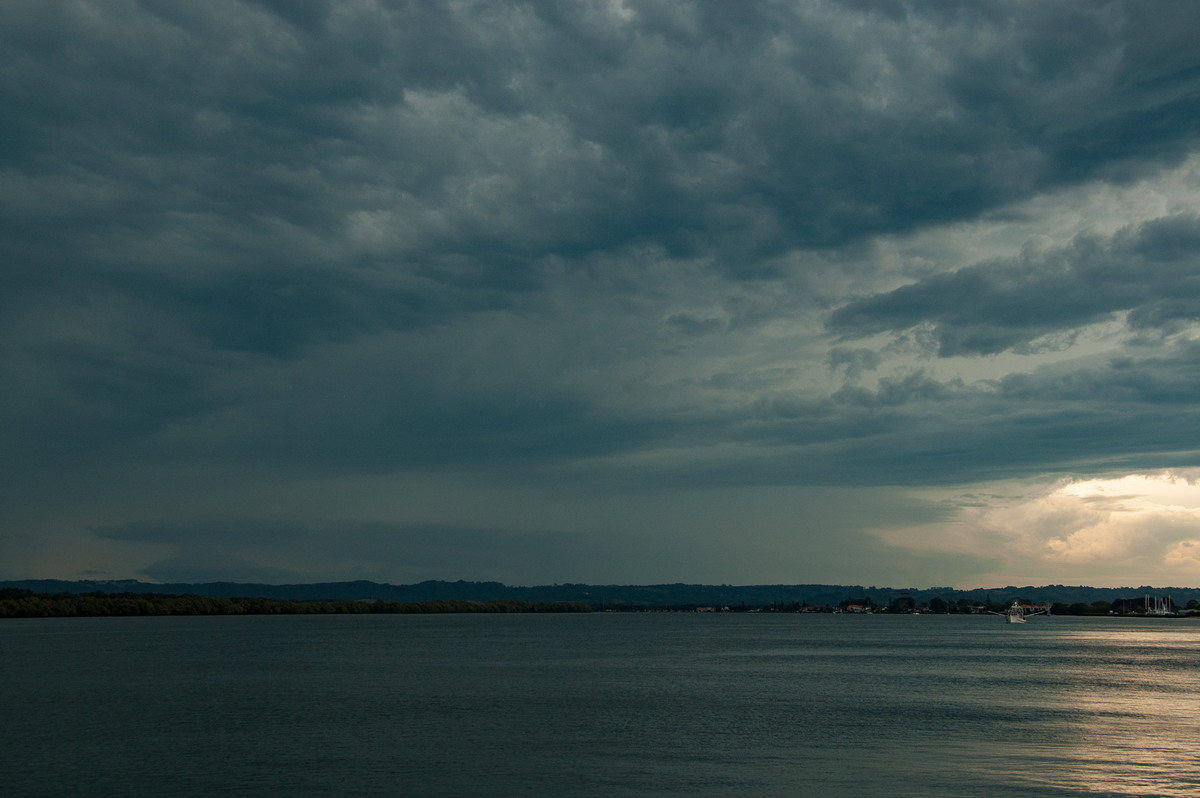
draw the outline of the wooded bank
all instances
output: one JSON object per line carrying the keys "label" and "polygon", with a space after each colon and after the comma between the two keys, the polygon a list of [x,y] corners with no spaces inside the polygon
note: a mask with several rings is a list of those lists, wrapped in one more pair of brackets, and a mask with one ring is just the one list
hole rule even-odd
{"label": "wooded bank", "polygon": [[142,593],[40,594],[20,589],[0,588],[0,618],[132,616],[355,614],[484,613],[542,613],[591,612],[591,606],[578,602],[531,602],[516,600],[467,601],[449,600],[410,602],[316,600],[308,601],[212,597]]}

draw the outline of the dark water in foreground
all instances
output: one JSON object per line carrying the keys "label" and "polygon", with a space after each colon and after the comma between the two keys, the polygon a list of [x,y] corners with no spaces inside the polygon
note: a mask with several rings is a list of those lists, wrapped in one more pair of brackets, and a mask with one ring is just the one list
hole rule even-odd
{"label": "dark water in foreground", "polygon": [[655,614],[594,615],[223,617],[12,620],[0,623],[0,786],[5,796],[482,796],[710,795],[715,796],[1194,796],[1200,794],[1200,621],[1042,618],[1014,627],[987,616],[866,616]]}

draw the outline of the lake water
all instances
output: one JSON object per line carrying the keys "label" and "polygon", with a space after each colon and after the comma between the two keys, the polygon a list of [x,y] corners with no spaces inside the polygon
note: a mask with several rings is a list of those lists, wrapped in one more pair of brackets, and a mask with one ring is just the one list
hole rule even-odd
{"label": "lake water", "polygon": [[41,619],[0,621],[0,790],[10,798],[30,796],[814,796],[1194,796],[1200,794],[1200,620],[1037,617],[1018,627],[991,616],[850,616],[774,614],[596,614],[584,615],[425,615]]}

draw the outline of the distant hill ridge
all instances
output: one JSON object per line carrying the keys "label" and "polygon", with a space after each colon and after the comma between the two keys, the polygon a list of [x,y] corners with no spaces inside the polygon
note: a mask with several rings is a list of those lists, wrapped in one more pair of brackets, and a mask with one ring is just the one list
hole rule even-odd
{"label": "distant hill ridge", "polygon": [[152,583],[133,580],[0,580],[0,587],[20,588],[41,593],[136,593],[187,594],[210,597],[237,597],[285,600],[379,600],[391,602],[413,602],[447,600],[480,601],[511,599],[534,602],[576,601],[598,606],[629,607],[653,607],[711,605],[723,606],[814,605],[836,605],[847,600],[866,599],[883,606],[905,593],[921,604],[937,597],[953,603],[961,599],[981,603],[1019,599],[1035,602],[1087,603],[1145,596],[1170,597],[1177,607],[1200,598],[1200,588],[1147,586],[1112,588],[1058,585],[1036,586],[1011,586],[962,590],[945,587],[917,588],[866,587],[859,585],[801,584],[791,585],[713,585],[689,584],[627,585],[562,584],[521,587],[494,582],[450,581],[427,581],[406,586],[363,581],[281,585],[226,582],[190,583]]}

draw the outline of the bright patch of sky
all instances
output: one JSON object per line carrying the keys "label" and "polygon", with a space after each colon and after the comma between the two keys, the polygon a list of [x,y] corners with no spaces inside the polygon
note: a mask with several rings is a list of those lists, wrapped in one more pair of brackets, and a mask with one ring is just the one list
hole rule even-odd
{"label": "bright patch of sky", "polygon": [[930,501],[939,498],[952,508],[951,517],[937,523],[907,528],[894,527],[880,531],[880,539],[899,547],[916,547],[991,559],[993,566],[988,573],[975,576],[989,584],[1093,584],[1116,587],[1138,584],[1191,585],[1200,559],[1200,470],[1182,469],[1091,478],[1061,478],[1048,483],[997,483],[973,486],[970,492],[932,492],[925,495]]}

